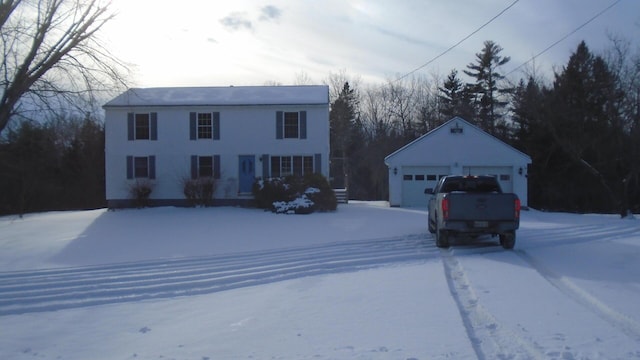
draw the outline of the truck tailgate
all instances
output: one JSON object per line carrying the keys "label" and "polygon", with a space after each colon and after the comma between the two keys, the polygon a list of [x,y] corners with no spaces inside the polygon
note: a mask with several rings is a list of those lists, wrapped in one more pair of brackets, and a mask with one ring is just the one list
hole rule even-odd
{"label": "truck tailgate", "polygon": [[504,194],[496,193],[457,193],[450,193],[447,197],[449,200],[449,220],[514,220],[515,216],[515,205],[516,195],[508,193]]}

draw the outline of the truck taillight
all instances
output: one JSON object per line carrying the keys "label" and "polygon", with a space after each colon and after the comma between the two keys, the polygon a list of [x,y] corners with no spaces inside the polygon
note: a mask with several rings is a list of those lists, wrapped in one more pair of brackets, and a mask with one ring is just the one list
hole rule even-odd
{"label": "truck taillight", "polygon": [[520,216],[521,204],[520,200],[517,197],[515,200],[515,218],[518,219],[519,219]]}
{"label": "truck taillight", "polygon": [[449,201],[447,198],[443,198],[442,201],[441,206],[443,214],[442,213],[443,219],[443,220],[447,220],[449,215]]}

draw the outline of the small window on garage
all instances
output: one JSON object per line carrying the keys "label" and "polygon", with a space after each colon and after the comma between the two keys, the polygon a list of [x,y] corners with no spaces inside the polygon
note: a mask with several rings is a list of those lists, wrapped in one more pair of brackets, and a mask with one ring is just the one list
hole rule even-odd
{"label": "small window on garage", "polygon": [[425,179],[425,175],[415,175],[415,181],[424,181]]}
{"label": "small window on garage", "polygon": [[427,175],[426,177],[427,181],[435,181],[437,180],[437,176],[435,175]]}
{"label": "small window on garage", "polygon": [[500,177],[500,181],[509,181],[510,179],[510,175],[506,174],[501,174]]}
{"label": "small window on garage", "polygon": [[448,175],[444,174],[440,174],[442,175],[438,175],[438,179],[442,179],[444,177]]}
{"label": "small window on garage", "polygon": [[409,181],[413,180],[413,175],[404,175],[403,178],[404,180]]}

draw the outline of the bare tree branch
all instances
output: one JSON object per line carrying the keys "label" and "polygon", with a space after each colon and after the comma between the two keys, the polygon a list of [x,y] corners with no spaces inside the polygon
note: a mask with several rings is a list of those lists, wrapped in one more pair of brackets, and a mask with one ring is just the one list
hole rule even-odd
{"label": "bare tree branch", "polygon": [[97,35],[101,28],[116,16],[108,11],[109,2],[101,0],[19,0],[3,1],[0,5],[0,23],[2,46],[2,58],[0,68],[0,134],[7,125],[11,118],[27,108],[39,107],[50,110],[62,107],[74,106],[81,108],[96,98],[96,93],[102,91],[113,91],[126,87],[125,75],[127,66],[108,52],[97,39]]}
{"label": "bare tree branch", "polygon": [[2,2],[0,2],[0,29],[4,29],[4,24],[6,23],[10,16],[20,3],[22,1],[18,0],[16,1],[10,0],[2,0]]}

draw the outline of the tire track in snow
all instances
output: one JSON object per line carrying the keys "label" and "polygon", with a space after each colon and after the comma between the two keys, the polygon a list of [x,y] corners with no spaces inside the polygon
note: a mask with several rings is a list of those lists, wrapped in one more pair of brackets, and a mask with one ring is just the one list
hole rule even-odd
{"label": "tire track in snow", "polygon": [[607,322],[615,328],[619,330],[629,337],[640,342],[640,323],[610,307],[565,277],[559,275],[543,265],[523,250],[516,250],[515,253],[535,270],[546,280],[563,293],[570,298],[594,313],[599,317]]}
{"label": "tire track in snow", "polygon": [[342,242],[314,246],[215,256],[147,261],[141,262],[29,271],[0,273],[0,316],[14,314],[57,310],[98,305],[203,294],[303,277],[368,269],[401,262],[418,261],[437,257],[437,250],[424,234],[391,238]]}
{"label": "tire track in snow", "polygon": [[481,304],[473,288],[470,283],[465,271],[450,249],[440,249],[441,256],[448,285],[452,296],[455,301],[461,315],[463,323],[472,346],[479,360],[492,359],[544,359],[543,354],[532,344],[498,322],[496,318]]}
{"label": "tire track in snow", "polygon": [[635,222],[615,221],[610,221],[605,223],[582,225],[569,225],[556,228],[544,229],[544,237],[540,237],[540,229],[533,228],[529,229],[525,228],[521,228],[518,232],[519,238],[528,238],[535,239],[535,242],[527,242],[528,248],[535,248],[554,247],[560,245],[573,245],[598,241],[602,241],[605,236],[607,240],[623,239],[628,238],[636,235],[640,233],[640,229]]}

